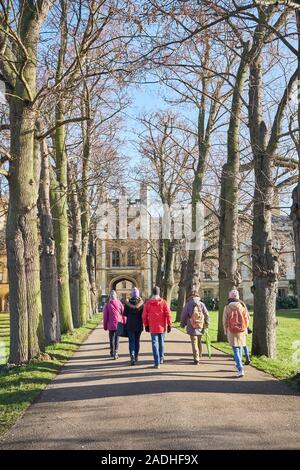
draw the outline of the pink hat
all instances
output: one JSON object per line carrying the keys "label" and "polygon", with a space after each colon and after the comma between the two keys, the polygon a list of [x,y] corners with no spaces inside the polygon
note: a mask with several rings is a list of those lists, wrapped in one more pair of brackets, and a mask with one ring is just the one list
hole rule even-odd
{"label": "pink hat", "polygon": [[238,300],[239,298],[239,293],[237,289],[232,289],[229,293],[229,299],[234,299]]}

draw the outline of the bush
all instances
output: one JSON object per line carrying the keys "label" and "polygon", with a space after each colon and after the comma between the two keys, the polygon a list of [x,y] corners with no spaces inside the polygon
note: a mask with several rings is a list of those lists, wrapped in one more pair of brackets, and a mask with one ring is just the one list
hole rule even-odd
{"label": "bush", "polygon": [[177,309],[178,303],[178,299],[172,299],[171,302],[171,309],[172,311],[176,311]]}
{"label": "bush", "polygon": [[276,303],[277,309],[290,309],[297,308],[298,306],[298,301],[297,296],[293,295],[289,295],[291,296],[283,297],[277,297]]}
{"label": "bush", "polygon": [[209,297],[204,297],[206,298],[201,299],[203,303],[204,303],[208,310],[218,310],[219,306],[219,301],[218,299],[214,299]]}

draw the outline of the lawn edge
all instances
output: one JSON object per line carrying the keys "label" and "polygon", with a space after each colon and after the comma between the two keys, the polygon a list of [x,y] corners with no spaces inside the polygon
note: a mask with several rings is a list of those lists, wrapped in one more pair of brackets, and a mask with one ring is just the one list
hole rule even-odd
{"label": "lawn edge", "polygon": [[[99,315],[99,320],[93,327],[89,329],[83,337],[77,341],[81,344],[77,348],[73,350],[69,356],[58,365],[58,370],[54,371],[52,376],[46,384],[42,385],[41,389],[33,399],[29,401],[25,408],[20,412],[6,428],[2,430],[0,429],[0,442],[4,440],[6,435],[17,423],[23,416],[27,411],[40,397],[43,392],[59,374],[65,365],[74,355],[79,349],[82,345],[87,339],[101,323],[103,319],[102,318],[102,314],[98,313],[95,315]],[[88,326],[88,323],[94,319],[90,319],[85,326]],[[72,335],[72,333],[68,333],[67,335]]]}

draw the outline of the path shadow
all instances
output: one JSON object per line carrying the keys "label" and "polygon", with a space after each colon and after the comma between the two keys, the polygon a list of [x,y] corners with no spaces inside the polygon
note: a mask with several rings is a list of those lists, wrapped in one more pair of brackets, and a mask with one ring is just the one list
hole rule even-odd
{"label": "path shadow", "polygon": [[[276,396],[292,396],[297,395],[285,385],[273,380],[255,381],[248,381],[244,379],[227,380],[222,377],[222,380],[213,380],[201,378],[198,380],[187,378],[183,379],[165,380],[164,373],[152,371],[152,380],[140,382],[137,381],[124,383],[106,384],[91,384],[75,386],[48,388],[43,392],[38,400],[38,403],[45,403],[79,401],[134,396],[139,395],[146,395],[172,393],[203,393],[236,394],[246,394]],[[26,392],[20,391],[14,393],[5,393],[1,395],[0,404],[6,404],[9,397],[10,402],[13,402],[14,396],[18,401],[22,400],[22,395],[26,396]]]}

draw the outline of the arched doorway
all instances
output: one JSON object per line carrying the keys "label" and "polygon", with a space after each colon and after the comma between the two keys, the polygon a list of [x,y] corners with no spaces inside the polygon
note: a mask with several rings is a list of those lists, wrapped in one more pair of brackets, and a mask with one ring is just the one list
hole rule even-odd
{"label": "arched doorway", "polygon": [[118,276],[118,277],[111,280],[110,285],[110,292],[113,288],[117,293],[118,297],[121,301],[125,301],[126,299],[130,298],[131,294],[131,289],[136,286],[136,280],[133,278],[129,276]]}

